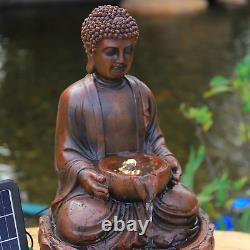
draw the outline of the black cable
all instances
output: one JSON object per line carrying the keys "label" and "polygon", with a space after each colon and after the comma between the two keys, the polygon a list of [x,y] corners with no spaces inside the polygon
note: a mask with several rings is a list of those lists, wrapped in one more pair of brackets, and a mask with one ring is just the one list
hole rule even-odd
{"label": "black cable", "polygon": [[34,243],[33,238],[30,233],[26,231],[26,233],[29,237],[31,241],[31,247],[29,247],[29,249],[33,249],[33,247]]}
{"label": "black cable", "polygon": [[41,213],[49,209],[49,206],[39,211],[33,215],[31,216],[34,217],[40,215]]}
{"label": "black cable", "polygon": [[29,227],[31,223],[30,222],[32,219],[38,216],[45,211],[49,209],[49,206],[45,208],[30,216],[31,217],[26,217],[25,220],[26,227]]}
{"label": "black cable", "polygon": [[[26,231],[26,233],[30,239],[31,241],[31,247],[29,247],[29,250],[33,250],[33,246],[34,244],[33,238],[30,233]],[[33,215],[32,214],[32,218],[38,216],[43,212],[49,209],[49,206],[39,211]],[[25,220],[27,225],[28,224],[30,223],[27,223],[27,219]]]}

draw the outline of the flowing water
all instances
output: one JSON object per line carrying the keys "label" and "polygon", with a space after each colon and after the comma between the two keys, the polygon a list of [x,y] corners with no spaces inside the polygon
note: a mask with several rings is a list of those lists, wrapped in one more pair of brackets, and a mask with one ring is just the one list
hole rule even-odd
{"label": "flowing water", "polygon": [[[1,169],[8,169],[3,176],[17,179],[22,190],[30,201],[48,203],[55,195],[57,183],[53,164],[54,132],[58,98],[64,88],[84,76],[86,59],[80,40],[80,29],[81,23],[91,7],[79,6],[55,7],[34,9],[26,8],[0,10],[0,164]],[[140,39],[136,48],[134,64],[131,73],[145,82],[152,90],[156,96],[161,127],[166,138],[167,145],[177,156],[183,166],[186,162],[190,146],[199,144],[192,124],[183,117],[179,110],[180,103],[184,101],[194,105],[203,103],[202,93],[208,86],[209,79],[216,74],[231,75],[234,67],[250,50],[250,6],[236,10],[209,10],[201,14],[173,17],[152,18],[144,17],[137,18],[140,28]],[[233,97],[222,98],[211,100],[209,104],[215,112],[215,124],[208,139],[209,150],[213,157],[229,169],[235,178],[249,173],[249,147],[242,146],[238,141],[236,131],[240,117],[237,102]],[[204,168],[200,174],[200,185],[206,180],[207,172]]]}
{"label": "flowing water", "polygon": [[147,221],[148,219],[151,223],[153,219],[153,202],[146,202],[145,204],[147,216]]}

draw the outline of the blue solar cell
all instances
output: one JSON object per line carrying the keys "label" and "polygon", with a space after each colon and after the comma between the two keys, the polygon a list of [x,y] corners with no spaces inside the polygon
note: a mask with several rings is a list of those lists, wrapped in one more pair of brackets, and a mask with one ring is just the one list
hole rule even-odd
{"label": "blue solar cell", "polygon": [[[3,192],[0,192],[0,216],[3,216],[4,214],[3,206],[2,199],[2,194],[1,193]],[[0,249],[1,250],[1,247]]]}
{"label": "blue solar cell", "polygon": [[1,218],[0,219],[0,241],[3,241],[8,239],[8,234],[5,218],[3,217]]}
{"label": "blue solar cell", "polygon": [[17,236],[16,233],[16,228],[14,220],[13,215],[8,215],[10,216],[6,216],[6,223],[7,225],[9,238],[13,238]]}
{"label": "blue solar cell", "polygon": [[5,215],[13,213],[12,212],[11,202],[9,192],[10,191],[6,190],[2,192],[2,201],[4,209],[4,213]]}
{"label": "blue solar cell", "polygon": [[19,248],[17,239],[14,239],[10,241],[11,250],[18,250]]}
{"label": "blue solar cell", "polygon": [[18,187],[14,181],[8,180],[0,181],[0,250],[24,250],[28,248],[22,212],[21,210],[20,195]]}
{"label": "blue solar cell", "polygon": [[[12,250],[11,247],[10,242],[8,241],[2,243],[3,250]],[[19,248],[15,249],[18,250],[18,249]]]}

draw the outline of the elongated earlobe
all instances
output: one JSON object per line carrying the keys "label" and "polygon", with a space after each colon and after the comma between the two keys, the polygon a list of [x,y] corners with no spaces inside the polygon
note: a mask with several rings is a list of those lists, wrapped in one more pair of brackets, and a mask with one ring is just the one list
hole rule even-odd
{"label": "elongated earlobe", "polygon": [[87,61],[86,70],[88,74],[90,74],[94,72],[94,66],[93,53],[91,52],[92,50],[91,45],[88,41],[84,46],[85,47],[85,51],[87,55]]}
{"label": "elongated earlobe", "polygon": [[90,74],[94,72],[94,61],[92,55],[88,54],[87,57],[88,55],[88,62],[87,60],[86,70],[88,74]]}

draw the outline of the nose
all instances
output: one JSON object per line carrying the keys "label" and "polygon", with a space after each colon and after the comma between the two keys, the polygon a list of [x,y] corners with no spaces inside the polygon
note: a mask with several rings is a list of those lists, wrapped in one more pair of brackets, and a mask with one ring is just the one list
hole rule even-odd
{"label": "nose", "polygon": [[125,56],[123,51],[119,51],[119,55],[117,59],[117,63],[122,64],[124,64],[125,60]]}

